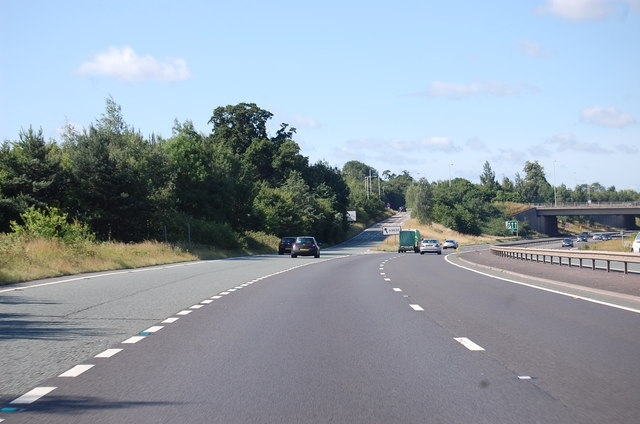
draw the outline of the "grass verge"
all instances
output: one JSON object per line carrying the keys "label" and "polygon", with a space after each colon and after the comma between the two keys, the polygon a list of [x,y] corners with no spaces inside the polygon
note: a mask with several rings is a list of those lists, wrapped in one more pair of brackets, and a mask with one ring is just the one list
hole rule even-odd
{"label": "grass verge", "polygon": [[71,245],[65,244],[55,239],[34,238],[22,239],[13,239],[6,235],[0,233],[0,285],[52,277],[118,269],[126,269],[205,259],[218,259],[237,256],[256,254],[273,253],[279,240],[277,237],[255,232],[244,234],[241,240],[242,247],[235,249],[220,249],[202,246],[193,246],[189,249],[185,246],[174,246],[153,241],[138,243],[88,242]]}

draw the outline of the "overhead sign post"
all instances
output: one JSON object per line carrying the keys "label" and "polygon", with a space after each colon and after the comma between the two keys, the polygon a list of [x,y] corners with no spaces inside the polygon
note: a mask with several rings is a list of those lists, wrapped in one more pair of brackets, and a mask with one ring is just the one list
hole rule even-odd
{"label": "overhead sign post", "polygon": [[382,231],[383,235],[399,235],[401,230],[401,227],[399,226],[391,226],[387,227],[382,227]]}

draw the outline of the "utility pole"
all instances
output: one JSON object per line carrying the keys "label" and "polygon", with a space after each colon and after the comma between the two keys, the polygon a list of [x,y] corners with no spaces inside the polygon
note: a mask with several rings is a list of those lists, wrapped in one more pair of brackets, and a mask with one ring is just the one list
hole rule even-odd
{"label": "utility pole", "polygon": [[553,161],[554,180],[554,207],[557,207],[557,198],[556,179],[556,160]]}

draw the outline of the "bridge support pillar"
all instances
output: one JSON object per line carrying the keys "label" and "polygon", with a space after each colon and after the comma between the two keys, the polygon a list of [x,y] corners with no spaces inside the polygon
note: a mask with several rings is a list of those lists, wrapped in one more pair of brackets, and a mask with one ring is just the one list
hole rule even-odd
{"label": "bridge support pillar", "polygon": [[549,236],[559,236],[557,217],[555,216],[543,216],[542,219],[542,230],[541,232]]}

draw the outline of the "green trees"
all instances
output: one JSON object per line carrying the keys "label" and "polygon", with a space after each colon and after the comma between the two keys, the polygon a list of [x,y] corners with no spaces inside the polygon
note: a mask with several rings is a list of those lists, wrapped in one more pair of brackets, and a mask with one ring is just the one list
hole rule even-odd
{"label": "green trees", "polygon": [[48,205],[60,205],[61,192],[64,177],[61,167],[61,152],[57,145],[51,142],[45,142],[41,129],[35,132],[31,126],[28,130],[20,132],[18,141],[14,143],[5,142],[0,148],[0,231],[7,231],[9,227],[9,221],[18,219],[20,214],[24,212],[31,206],[42,208]]}
{"label": "green trees", "polygon": [[160,224],[162,219],[169,211],[171,203],[171,177],[168,159],[157,145],[146,140],[132,128],[126,125],[118,107],[112,99],[108,99],[106,113],[94,124],[81,134],[75,133],[68,134],[63,147],[65,159],[64,168],[69,176],[63,205],[79,220],[88,224],[100,238],[127,241],[139,241],[149,237],[152,229]]}
{"label": "green trees", "polygon": [[432,216],[434,204],[432,188],[428,181],[424,178],[407,187],[406,194],[407,205],[412,209],[412,216],[414,216],[422,223],[430,223],[434,217]]}
{"label": "green trees", "polygon": [[[213,127],[210,135],[198,132],[191,121],[175,122],[171,138],[144,137],[125,121],[120,106],[108,97],[104,113],[89,127],[80,132],[68,126],[60,142],[45,140],[41,130],[28,129],[19,133],[18,140],[0,145],[0,231],[6,232],[25,224],[20,222],[40,211],[56,211],[45,219],[56,223],[54,215],[75,222],[101,239],[136,241],[147,239],[163,240],[165,227],[172,241],[186,240],[187,226],[193,229],[192,240],[224,247],[235,246],[244,231],[262,231],[281,236],[310,234],[325,242],[341,242],[348,229],[346,210],[356,210],[360,221],[380,219],[385,213],[385,203],[398,207],[406,204],[421,222],[438,222],[462,232],[474,234],[500,231],[504,218],[493,202],[553,202],[553,190],[538,162],[526,162],[522,179],[518,173],[513,182],[505,177],[499,184],[489,163],[485,162],[479,185],[460,178],[450,181],[429,182],[424,179],[417,181],[405,170],[399,176],[386,169],[381,176],[375,168],[356,160],[348,161],[341,170],[321,161],[311,165],[294,140],[296,130],[283,122],[274,136],[267,133],[268,122],[274,115],[250,102],[215,108],[209,122]],[[632,190],[617,191],[594,183],[570,189],[561,185],[556,190],[559,201],[639,201],[640,196]]]}
{"label": "green trees", "polygon": [[544,170],[540,164],[537,161],[531,162],[526,161],[524,168],[525,176],[521,183],[517,188],[524,202],[529,203],[538,203],[553,202],[554,200],[553,187],[547,182]]}

